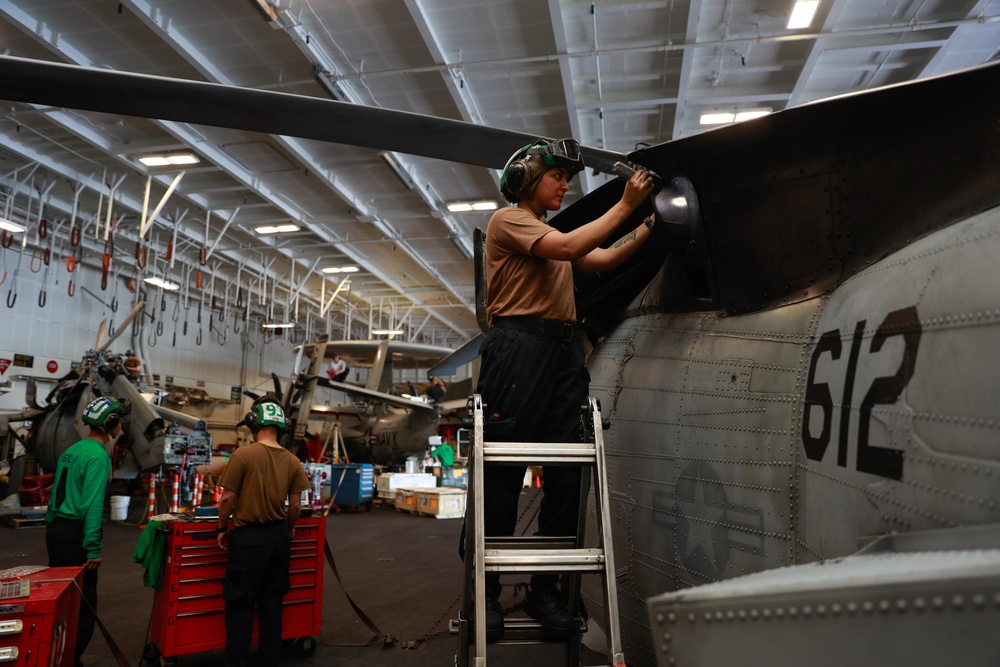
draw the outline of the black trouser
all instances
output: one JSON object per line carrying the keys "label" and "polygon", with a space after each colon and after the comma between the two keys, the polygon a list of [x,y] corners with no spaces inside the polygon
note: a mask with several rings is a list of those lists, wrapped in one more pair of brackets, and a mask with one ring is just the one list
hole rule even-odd
{"label": "black trouser", "polygon": [[[88,559],[83,547],[84,521],[60,518],[56,518],[46,527],[46,544],[50,567],[84,566]],[[74,656],[76,665],[81,664],[81,657],[93,636],[95,624],[95,616],[91,609],[97,610],[97,596],[98,571],[94,570],[84,570],[82,593],[85,602],[81,602]]]}
{"label": "black trouser", "polygon": [[287,523],[280,521],[266,524],[257,524],[235,528],[230,535],[227,571],[222,583],[225,606],[226,640],[224,666],[229,667],[241,667],[246,666],[252,637],[253,609],[256,601],[258,616],[258,650],[259,664],[263,667],[278,665],[282,630],[282,598],[290,588],[289,570],[291,545]]}
{"label": "black trouser", "polygon": [[[482,366],[478,387],[484,404],[487,440],[519,442],[572,442],[580,440],[580,407],[586,403],[589,387],[589,375],[585,366],[583,350],[579,340],[568,341],[512,329],[495,327],[489,331],[481,348]],[[579,467],[547,466],[544,471],[542,500],[536,534],[546,536],[568,536],[577,534],[580,495],[581,471]],[[519,500],[526,466],[489,465],[484,468],[484,530],[486,536],[509,536],[515,533]],[[535,574],[531,579],[532,588],[540,588],[554,585],[559,576]],[[487,593],[497,598],[500,590],[499,575],[486,575]]]}

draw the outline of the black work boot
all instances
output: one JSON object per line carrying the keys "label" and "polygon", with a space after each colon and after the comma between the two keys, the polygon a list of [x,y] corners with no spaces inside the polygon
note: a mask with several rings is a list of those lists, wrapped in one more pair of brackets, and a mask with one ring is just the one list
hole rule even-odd
{"label": "black work boot", "polygon": [[576,621],[566,608],[561,596],[556,587],[545,587],[543,588],[529,588],[525,596],[524,610],[532,617],[540,622],[543,627],[550,635],[560,638],[568,638],[576,629]]}
{"label": "black work boot", "polygon": [[504,633],[504,616],[503,609],[498,599],[488,594],[485,600],[486,609],[485,616],[485,622],[486,642],[493,643],[500,641],[503,637]]}

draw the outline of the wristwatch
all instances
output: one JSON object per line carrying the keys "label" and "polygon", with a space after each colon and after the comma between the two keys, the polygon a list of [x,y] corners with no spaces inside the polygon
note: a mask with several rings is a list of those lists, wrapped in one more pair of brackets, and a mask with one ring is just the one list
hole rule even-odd
{"label": "wristwatch", "polygon": [[222,526],[217,526],[216,531],[216,532],[220,534],[226,532],[229,528],[228,523]]}
{"label": "wristwatch", "polygon": [[653,229],[655,222],[655,217],[652,215],[646,217],[642,222],[651,230]]}

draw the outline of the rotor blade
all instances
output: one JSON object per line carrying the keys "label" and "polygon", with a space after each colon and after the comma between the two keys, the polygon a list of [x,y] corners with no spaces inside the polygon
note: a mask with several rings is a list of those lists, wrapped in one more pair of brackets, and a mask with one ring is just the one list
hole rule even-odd
{"label": "rotor blade", "polygon": [[108,324],[106,317],[100,324],[99,329],[94,347],[96,349],[101,349],[101,345],[107,332]]}
{"label": "rotor blade", "polygon": [[[0,78],[3,82],[2,98],[7,100],[261,132],[419,155],[500,170],[515,150],[539,138],[533,135],[431,116],[292,94],[33,60],[0,55]],[[625,161],[623,153],[582,146],[587,166],[609,174],[615,161]]]}
{"label": "rotor blade", "polygon": [[126,331],[134,318],[141,310],[144,304],[144,301],[140,300],[119,326],[116,332],[104,345],[99,347],[99,350],[108,349],[111,345],[120,335]]}

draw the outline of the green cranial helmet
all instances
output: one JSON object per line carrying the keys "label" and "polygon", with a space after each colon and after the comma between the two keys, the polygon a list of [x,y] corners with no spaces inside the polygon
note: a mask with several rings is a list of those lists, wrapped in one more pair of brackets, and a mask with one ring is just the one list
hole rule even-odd
{"label": "green cranial helmet", "polygon": [[257,427],[273,426],[283,431],[287,425],[286,417],[283,409],[279,403],[274,399],[270,397],[265,397],[256,401],[251,408],[251,412],[248,416],[252,418],[253,424]]}
{"label": "green cranial helmet", "polygon": [[[102,428],[112,428],[120,421],[124,406],[117,399],[106,397],[101,397],[94,400],[87,405],[82,416],[84,424],[95,427]],[[108,421],[111,416],[117,417],[110,426]]]}
{"label": "green cranial helmet", "polygon": [[585,168],[584,162],[579,143],[573,139],[561,139],[553,141],[540,140],[521,148],[512,155],[505,166],[501,176],[501,193],[508,202],[515,203],[524,198],[530,197],[534,186],[545,172],[550,169],[559,167],[568,170],[570,179]]}

